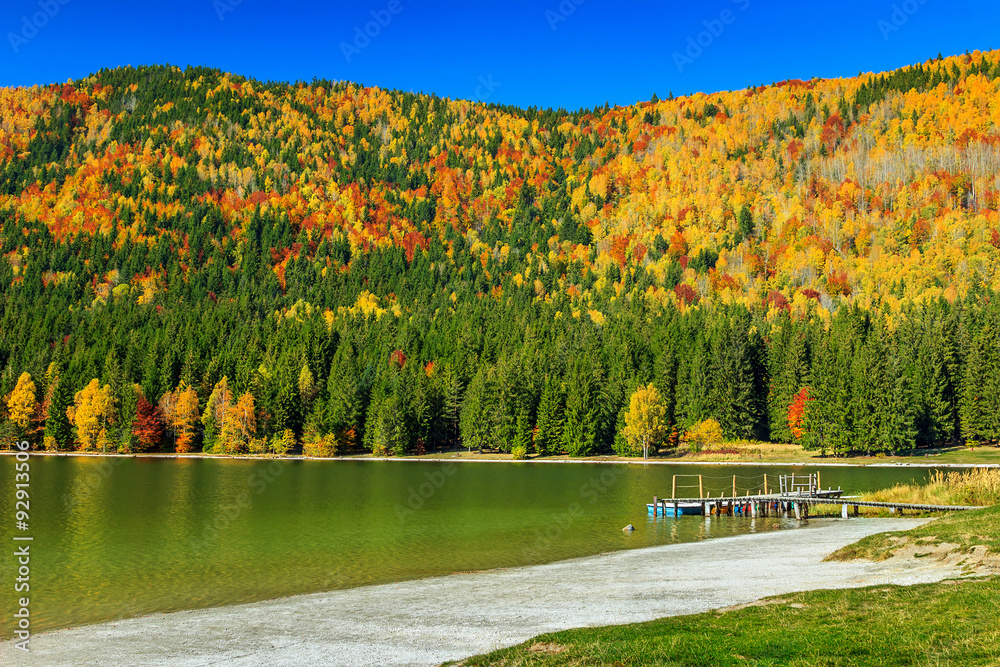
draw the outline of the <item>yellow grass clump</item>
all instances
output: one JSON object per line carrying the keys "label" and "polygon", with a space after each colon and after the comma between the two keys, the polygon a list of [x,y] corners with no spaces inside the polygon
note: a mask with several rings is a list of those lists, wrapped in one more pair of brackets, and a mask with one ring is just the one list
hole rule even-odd
{"label": "yellow grass clump", "polygon": [[958,505],[990,506],[1000,504],[1000,468],[977,468],[959,472],[947,472],[935,471],[927,485],[916,485],[902,484],[864,495],[866,500],[921,504]]}

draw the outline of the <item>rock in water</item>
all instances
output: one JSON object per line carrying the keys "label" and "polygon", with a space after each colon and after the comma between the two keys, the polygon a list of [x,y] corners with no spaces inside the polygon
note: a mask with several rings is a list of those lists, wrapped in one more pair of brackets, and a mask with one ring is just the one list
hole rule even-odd
{"label": "rock in water", "polygon": [[630,524],[625,527],[621,530],[626,533],[634,531],[634,528],[632,524]]}

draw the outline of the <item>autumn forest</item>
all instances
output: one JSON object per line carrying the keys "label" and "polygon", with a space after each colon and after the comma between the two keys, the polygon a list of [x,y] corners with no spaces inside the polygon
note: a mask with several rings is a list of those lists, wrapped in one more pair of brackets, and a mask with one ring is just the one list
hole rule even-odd
{"label": "autumn forest", "polygon": [[725,438],[795,442],[832,454],[895,452],[929,445],[1000,442],[1000,52],[974,52],[856,78],[791,80],[724,93],[656,97],[637,105],[572,111],[498,106],[328,81],[265,83],[206,68],[144,67],[107,70],[64,84],[0,90],[0,418],[5,443],[20,437],[48,450],[403,455],[456,447],[550,454],[642,453],[623,435],[630,397],[652,384],[664,407],[663,449],[680,446],[697,426],[714,419]]}

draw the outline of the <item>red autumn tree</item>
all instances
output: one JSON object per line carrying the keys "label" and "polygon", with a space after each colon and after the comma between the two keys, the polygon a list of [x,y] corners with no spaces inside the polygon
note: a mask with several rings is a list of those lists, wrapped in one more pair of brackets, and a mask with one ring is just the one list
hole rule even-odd
{"label": "red autumn tree", "polygon": [[137,403],[136,416],[133,426],[132,432],[139,441],[138,451],[150,451],[159,447],[163,440],[165,432],[165,424],[162,412],[158,406],[147,401],[145,396],[139,396]]}
{"label": "red autumn tree", "polygon": [[779,290],[772,289],[769,293],[765,303],[778,309],[783,310],[790,311],[791,309],[789,300]]}
{"label": "red autumn tree", "polygon": [[803,387],[794,397],[788,409],[788,414],[787,418],[790,429],[796,440],[800,440],[804,434],[803,421],[806,408],[808,403],[813,400],[809,395],[810,387]]}
{"label": "red autumn tree", "polygon": [[680,301],[687,305],[691,305],[697,303],[698,299],[697,293],[692,286],[682,283],[674,287],[674,291],[679,301]]}

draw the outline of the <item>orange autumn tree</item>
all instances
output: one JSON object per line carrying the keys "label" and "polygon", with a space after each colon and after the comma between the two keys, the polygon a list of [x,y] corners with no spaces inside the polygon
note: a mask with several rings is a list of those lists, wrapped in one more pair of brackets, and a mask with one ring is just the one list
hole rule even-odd
{"label": "orange autumn tree", "polygon": [[794,437],[797,441],[802,439],[805,432],[803,421],[805,412],[807,405],[812,399],[809,394],[811,389],[807,386],[796,393],[791,404],[789,405],[787,419],[789,427]]}
{"label": "orange autumn tree", "polygon": [[174,392],[168,392],[161,398],[160,407],[163,412],[166,423],[174,437],[175,452],[186,453],[193,451],[200,418],[199,403],[197,392],[183,381]]}

